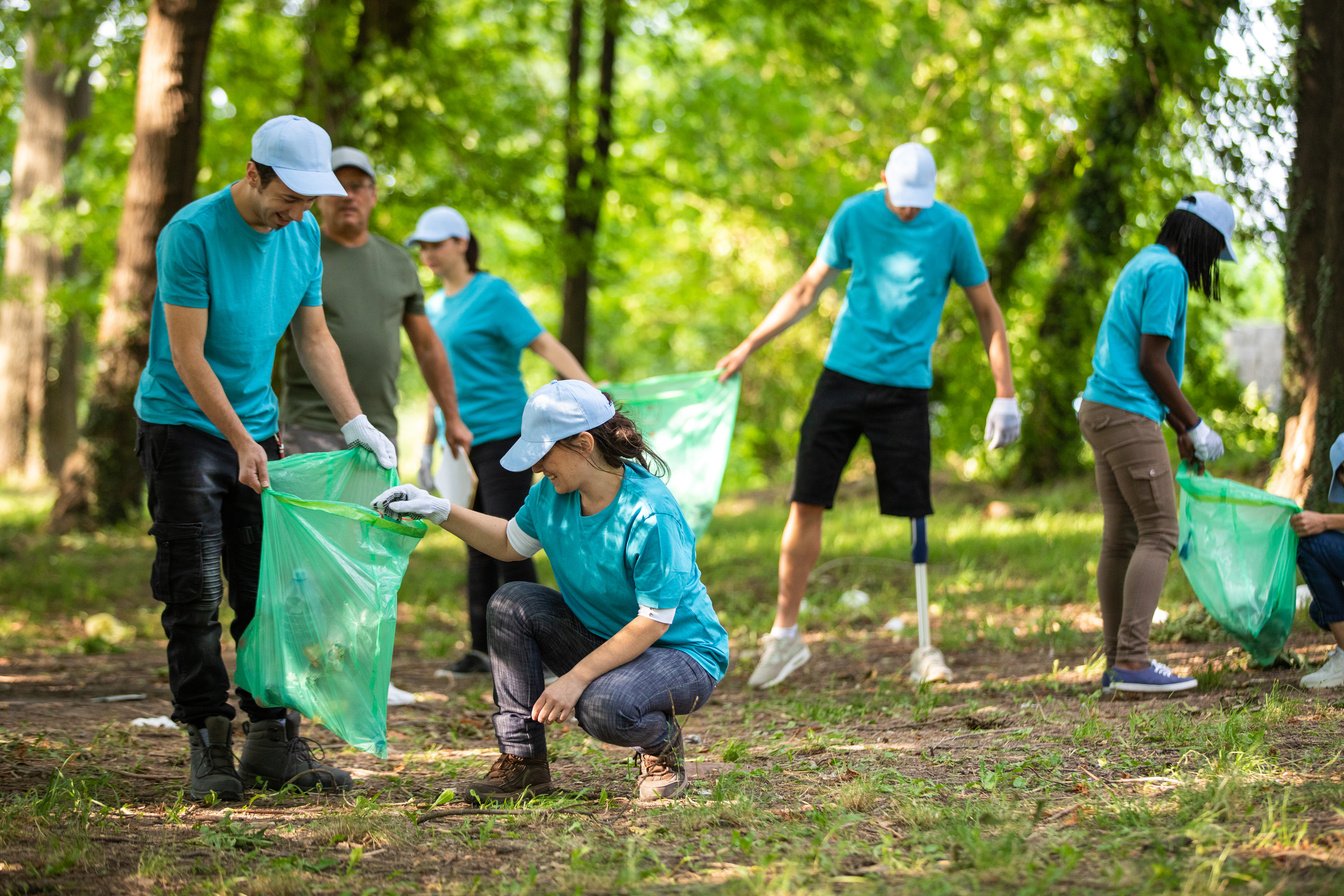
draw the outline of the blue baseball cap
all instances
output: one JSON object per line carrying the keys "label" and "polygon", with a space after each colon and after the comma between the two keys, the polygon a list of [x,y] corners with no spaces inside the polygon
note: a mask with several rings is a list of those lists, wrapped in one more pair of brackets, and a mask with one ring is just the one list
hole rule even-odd
{"label": "blue baseball cap", "polygon": [[1206,191],[1197,191],[1181,199],[1176,205],[1176,209],[1187,211],[1199,217],[1219,232],[1224,237],[1224,249],[1220,255],[1220,259],[1234,262],[1238,260],[1231,247],[1231,240],[1235,222],[1235,214],[1232,208],[1225,200],[1213,193]]}
{"label": "blue baseball cap", "polygon": [[452,238],[469,239],[470,231],[464,217],[456,209],[446,206],[436,206],[423,213],[419,218],[412,234],[405,239],[404,244],[411,247],[420,242],[435,243]]}
{"label": "blue baseball cap", "polygon": [[884,170],[886,187],[892,205],[900,207],[928,208],[934,204],[936,177],[936,166],[931,152],[924,146],[917,143],[905,143],[893,149]]}
{"label": "blue baseball cap", "polygon": [[252,161],[273,168],[283,184],[296,194],[311,197],[326,195],[345,196],[346,192],[333,172],[331,161],[332,147],[330,139],[324,129],[305,118],[294,115],[285,115],[266,121],[254,134],[252,140]]}
{"label": "blue baseball cap", "polygon": [[539,389],[528,399],[522,415],[521,434],[513,446],[501,459],[500,464],[507,470],[518,472],[529,470],[559,441],[600,426],[615,417],[615,408],[611,400],[594,386],[580,380],[554,380]]}
{"label": "blue baseball cap", "polygon": [[1338,477],[1341,465],[1344,464],[1344,433],[1337,437],[1330,450],[1331,470],[1332,481],[1328,494],[1328,500],[1333,503],[1344,503],[1344,486],[1340,482]]}

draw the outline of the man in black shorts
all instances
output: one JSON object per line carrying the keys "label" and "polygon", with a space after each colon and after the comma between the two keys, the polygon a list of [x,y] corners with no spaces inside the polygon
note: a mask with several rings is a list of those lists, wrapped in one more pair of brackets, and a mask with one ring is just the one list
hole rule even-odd
{"label": "man in black shorts", "polygon": [[920,648],[913,659],[912,677],[919,681],[948,680],[951,671],[928,637],[925,518],[930,512],[928,391],[932,384],[931,355],[951,281],[961,285],[974,311],[997,392],[986,422],[986,438],[992,449],[1013,443],[1021,432],[1005,326],[969,222],[959,211],[933,199],[936,170],[932,156],[924,146],[908,142],[893,150],[883,173],[884,188],[849,197],[832,219],[814,261],[745,340],[718,362],[721,381],[738,372],[752,353],[806,315],[842,270],[852,269],[844,301],[803,427],[788,520],[782,537],[776,619],[749,685],[760,688],[773,687],[810,659],[810,652],[798,631],[797,620],[806,585],[820,554],[823,512],[832,506],[840,476],[860,435],[868,437],[876,464],[880,512],[910,518],[920,616]]}

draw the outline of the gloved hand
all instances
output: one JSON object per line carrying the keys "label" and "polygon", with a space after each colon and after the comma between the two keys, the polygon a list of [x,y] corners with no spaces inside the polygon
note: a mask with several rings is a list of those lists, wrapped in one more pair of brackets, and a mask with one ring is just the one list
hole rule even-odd
{"label": "gloved hand", "polygon": [[340,429],[348,446],[360,445],[373,453],[379,465],[386,469],[395,469],[397,465],[396,449],[390,440],[375,428],[364,414],[360,414],[345,423]]}
{"label": "gloved hand", "polygon": [[410,484],[401,484],[384,491],[371,502],[371,506],[382,515],[424,519],[440,525],[449,517],[452,507],[451,501],[434,497],[426,491]]}
{"label": "gloved hand", "polygon": [[1223,439],[1215,432],[1201,419],[1196,426],[1187,432],[1194,446],[1194,454],[1196,459],[1202,462],[1210,462],[1219,459],[1224,453]]}
{"label": "gloved hand", "polygon": [[420,487],[431,492],[435,487],[433,471],[435,442],[423,445],[417,480]]}
{"label": "gloved hand", "polygon": [[997,449],[1011,444],[1019,439],[1021,432],[1021,414],[1015,397],[1001,398],[996,396],[986,417],[985,430],[985,438],[990,449]]}

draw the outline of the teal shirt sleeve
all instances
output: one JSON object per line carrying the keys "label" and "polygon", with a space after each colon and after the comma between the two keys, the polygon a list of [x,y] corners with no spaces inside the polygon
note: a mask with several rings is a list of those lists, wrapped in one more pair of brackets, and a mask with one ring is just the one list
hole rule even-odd
{"label": "teal shirt sleeve", "polygon": [[1152,268],[1148,273],[1148,284],[1143,296],[1139,325],[1141,334],[1173,338],[1178,328],[1188,287],[1184,270],[1177,265],[1163,265]]}
{"label": "teal shirt sleeve", "polygon": [[678,607],[685,596],[696,593],[695,584],[698,579],[685,524],[678,520],[666,518],[656,513],[649,513],[632,526],[627,547],[627,561],[632,569],[636,601],[640,606],[655,609],[669,609]]}
{"label": "teal shirt sleeve", "polygon": [[506,344],[514,348],[521,348],[527,346],[543,333],[544,329],[511,286],[503,280],[495,279],[495,296],[491,299],[497,331]]}
{"label": "teal shirt sleeve", "polygon": [[162,231],[157,249],[158,294],[165,304],[194,308],[208,308],[210,303],[209,277],[203,233],[195,225],[172,220]]}
{"label": "teal shirt sleeve", "polygon": [[953,250],[952,278],[963,289],[980,285],[988,281],[988,271],[984,263],[970,222],[964,218],[959,218]]}
{"label": "teal shirt sleeve", "polygon": [[318,306],[322,305],[321,285],[323,273],[323,265],[320,253],[320,229],[312,212],[305,212],[301,223],[305,231],[305,236],[310,244],[309,249],[315,262],[313,273],[303,297],[300,302],[301,306]]}
{"label": "teal shirt sleeve", "polygon": [[845,206],[842,206],[829,223],[817,252],[817,257],[829,266],[838,270],[848,270],[852,268],[853,263],[846,246]]}
{"label": "teal shirt sleeve", "polygon": [[514,516],[515,521],[524,533],[535,540],[540,540],[536,524],[537,506],[541,499],[540,490],[542,483],[545,479],[533,484],[522,506]]}

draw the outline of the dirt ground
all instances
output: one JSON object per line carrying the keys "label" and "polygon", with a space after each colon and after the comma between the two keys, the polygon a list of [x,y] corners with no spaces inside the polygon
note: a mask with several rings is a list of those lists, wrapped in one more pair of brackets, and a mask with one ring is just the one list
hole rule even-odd
{"label": "dirt ground", "polygon": [[[103,868],[71,871],[45,883],[15,869],[33,867],[35,842],[0,842],[0,892],[119,892],[133,879],[145,850],[176,844],[188,857],[203,850],[191,824],[223,816],[258,825],[320,817],[333,797],[303,797],[232,807],[189,806],[171,821],[166,817],[184,782],[187,747],[184,732],[131,726],[132,719],[170,715],[162,648],[139,642],[128,652],[100,655],[35,653],[0,658],[0,795],[41,792],[61,766],[68,776],[105,774],[121,801],[123,823],[92,834],[106,849]],[[948,655],[958,681],[942,686],[924,718],[876,707],[861,719],[843,722],[842,750],[882,751],[901,773],[927,780],[961,783],[974,778],[980,757],[1004,736],[1029,729],[1033,738],[1065,741],[1080,720],[1081,711],[1046,712],[1033,708],[1036,698],[1078,708],[1097,683],[1077,672],[1062,671],[1052,683],[1041,677],[1057,661],[1067,671],[1087,658],[961,651]],[[744,687],[750,663],[739,660],[708,706],[685,720],[692,793],[704,793],[725,769],[779,764],[779,760],[751,750],[752,732],[766,730],[797,745],[797,756],[834,750],[808,735],[835,727],[793,717],[787,688],[821,691],[846,704],[903,675],[911,640],[873,634],[836,650],[816,635],[813,661],[778,691],[782,699],[764,700]],[[451,680],[434,676],[440,662],[398,656],[393,681],[421,697],[417,705],[390,709],[388,760],[344,749],[322,728],[304,731],[333,750],[340,764],[356,774],[358,790],[379,793],[379,801],[401,803],[426,826],[437,795],[464,782],[445,780],[416,760],[427,743],[450,736],[459,754],[477,756],[483,772],[495,751],[488,712],[477,698],[489,690],[488,678],[477,676]],[[515,839],[454,849],[450,855],[394,846],[365,848],[359,868],[433,882],[491,874],[502,864],[545,867],[555,857],[529,854]],[[1228,644],[1166,644],[1162,654],[1177,668],[1196,670],[1208,664],[1230,664],[1220,686],[1178,699],[1191,717],[1262,703],[1274,683],[1295,687],[1299,670],[1246,670]],[[1075,753],[1051,773],[1061,784],[1038,812],[1047,823],[1068,824],[1081,787],[1152,787],[1124,770],[1107,771]],[[551,769],[559,786],[628,794],[633,776],[625,752],[610,748],[611,762],[558,756]],[[1286,726],[1272,734],[1274,754],[1290,764],[1293,757],[1342,740],[1337,711],[1326,724]],[[785,802],[801,810],[831,797],[844,772],[785,771],[772,783],[793,796]],[[616,798],[575,813],[577,824],[611,828],[640,825],[640,811],[632,800]],[[1320,848],[1310,860],[1344,870],[1344,823],[1325,815],[1307,821]],[[1133,711],[1134,700],[1102,698],[1095,710],[1104,719],[1118,719]],[[1175,763],[1181,748],[1159,741],[1150,745],[1153,768]],[[1313,662],[1320,662],[1325,649],[1313,640],[1295,645]],[[748,745],[744,756],[724,762],[724,746],[733,739]],[[143,700],[96,703],[99,696],[144,693]],[[683,883],[707,883],[711,872],[678,872]],[[445,807],[461,816],[470,809]]]}

